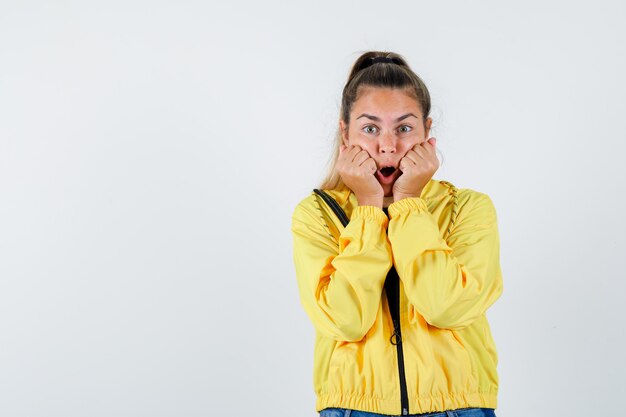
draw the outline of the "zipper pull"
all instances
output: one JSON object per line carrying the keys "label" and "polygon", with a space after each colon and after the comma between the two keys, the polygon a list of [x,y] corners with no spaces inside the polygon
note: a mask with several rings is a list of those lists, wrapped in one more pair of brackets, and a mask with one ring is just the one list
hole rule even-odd
{"label": "zipper pull", "polygon": [[399,327],[397,322],[394,318],[393,323],[394,327],[394,331],[391,337],[390,336],[390,341],[392,345],[397,345],[402,343],[401,336],[399,332],[398,331],[398,327]]}

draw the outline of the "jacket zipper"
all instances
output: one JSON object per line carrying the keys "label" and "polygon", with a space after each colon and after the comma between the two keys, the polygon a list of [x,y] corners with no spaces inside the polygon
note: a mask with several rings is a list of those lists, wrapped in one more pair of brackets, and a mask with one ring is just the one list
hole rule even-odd
{"label": "jacket zipper", "polygon": [[[393,264],[387,276],[384,286],[388,300],[389,307],[394,327],[394,331],[390,339],[391,343],[397,346],[398,363],[401,394],[401,409],[402,415],[409,415],[409,408],[404,363],[401,332],[400,325],[400,288],[399,277]],[[345,228],[349,221],[343,210],[332,197],[328,196],[323,190],[314,189],[314,192],[322,197],[331,208],[338,217]],[[387,207],[383,208],[385,215],[389,216]]]}
{"label": "jacket zipper", "polygon": [[398,358],[399,375],[401,395],[401,411],[402,415],[408,415],[409,411],[408,396],[407,391],[404,361],[400,321],[400,294],[399,277],[393,265],[385,283],[387,296],[394,327],[394,332],[390,339],[391,344],[396,345]]}

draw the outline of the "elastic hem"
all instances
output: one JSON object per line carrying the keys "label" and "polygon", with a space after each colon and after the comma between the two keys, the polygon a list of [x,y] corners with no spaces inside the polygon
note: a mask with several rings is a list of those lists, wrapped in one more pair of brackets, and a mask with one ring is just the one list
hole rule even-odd
{"label": "elastic hem", "polygon": [[[414,397],[409,397],[409,414],[417,414],[441,412],[463,408],[497,408],[497,392],[486,392],[460,393],[453,395],[449,395]],[[370,397],[366,395],[335,393],[319,394],[316,403],[316,411],[319,412],[325,408],[331,407],[351,409],[380,414],[395,415],[401,415],[400,404],[400,397],[384,398]]]}
{"label": "elastic hem", "polygon": [[409,197],[396,201],[389,205],[388,210],[391,219],[404,212],[413,211],[428,211],[428,208],[424,199],[420,197]]}
{"label": "elastic hem", "polygon": [[351,215],[351,219],[358,217],[368,219],[372,219],[378,221],[382,226],[386,227],[388,223],[389,219],[382,209],[376,206],[362,205],[354,208]]}

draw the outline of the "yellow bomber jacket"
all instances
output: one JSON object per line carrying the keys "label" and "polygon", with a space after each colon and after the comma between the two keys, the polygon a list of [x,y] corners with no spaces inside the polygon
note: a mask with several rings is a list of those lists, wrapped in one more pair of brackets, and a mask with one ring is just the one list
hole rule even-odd
{"label": "yellow bomber jacket", "polygon": [[[330,207],[314,192],[296,206],[292,216],[293,254],[301,304],[312,323],[316,332],[313,377],[317,412],[331,406],[391,415],[403,415],[441,411],[472,407],[497,408],[498,377],[496,348],[485,313],[504,291],[499,258],[499,237],[495,208],[488,195],[467,188],[457,189],[450,182],[431,179],[424,188],[420,197],[402,199],[387,206],[389,217],[379,207],[358,205],[355,194],[347,187],[324,191],[336,200],[350,220],[345,228]],[[392,275],[397,277],[397,285],[390,285]]]}

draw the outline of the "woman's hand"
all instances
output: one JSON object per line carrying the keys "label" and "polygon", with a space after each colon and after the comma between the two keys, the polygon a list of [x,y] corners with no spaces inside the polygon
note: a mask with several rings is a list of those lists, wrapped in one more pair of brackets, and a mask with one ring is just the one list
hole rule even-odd
{"label": "woman's hand", "polygon": [[356,195],[359,205],[370,205],[377,206],[382,208],[384,191],[381,185],[374,174],[377,170],[377,166],[375,161],[367,152],[357,145],[353,145],[347,146],[341,143],[339,151],[339,156],[336,168],[340,175],[342,180]]}
{"label": "woman's hand", "polygon": [[406,153],[406,154],[400,161],[399,168],[402,173],[394,183],[393,190],[394,202],[404,198],[413,197],[420,197],[422,190],[438,169],[440,165],[435,152],[436,138],[430,138],[428,140],[416,145]]}

